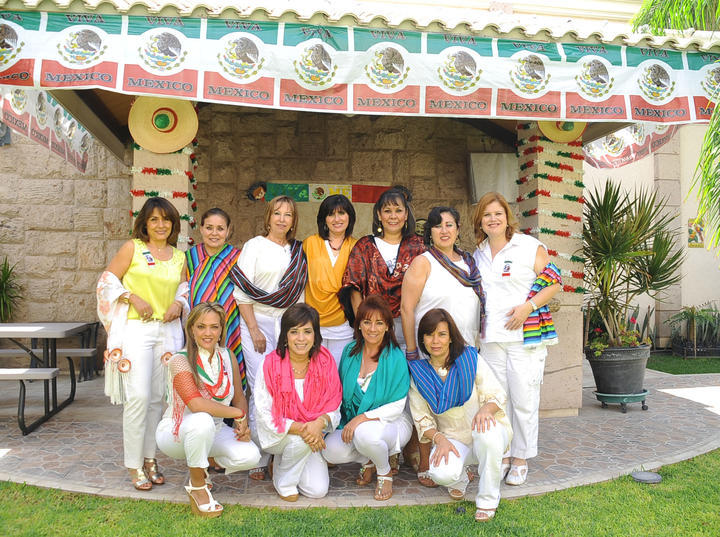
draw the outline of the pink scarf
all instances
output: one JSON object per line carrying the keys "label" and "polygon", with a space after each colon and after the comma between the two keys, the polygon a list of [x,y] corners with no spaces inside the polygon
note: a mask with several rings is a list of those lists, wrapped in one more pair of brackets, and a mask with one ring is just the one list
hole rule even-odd
{"label": "pink scarf", "polygon": [[314,420],[320,416],[337,410],[342,400],[342,389],[335,361],[331,354],[326,348],[321,346],[315,356],[311,358],[306,376],[304,386],[304,400],[301,401],[295,389],[294,378],[288,353],[282,360],[275,350],[268,354],[265,360],[263,370],[267,388],[273,399],[272,408],[272,416],[273,422],[279,432],[283,432],[285,419],[306,423]]}

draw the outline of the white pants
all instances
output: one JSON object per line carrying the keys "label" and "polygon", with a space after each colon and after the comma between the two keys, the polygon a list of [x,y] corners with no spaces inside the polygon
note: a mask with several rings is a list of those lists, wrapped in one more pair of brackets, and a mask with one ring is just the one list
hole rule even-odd
{"label": "white pants", "polygon": [[[468,484],[468,477],[464,466],[477,463],[479,474],[478,492],[475,499],[476,507],[483,509],[496,509],[500,499],[501,463],[504,451],[508,442],[508,434],[506,428],[501,425],[495,425],[483,433],[472,432],[472,447],[453,439],[449,439],[460,455],[460,458],[450,451],[447,461],[437,466],[431,465],[429,469],[429,477],[437,484],[464,491]],[[437,448],[433,448],[431,455],[432,456]]]}
{"label": "white pants", "polygon": [[222,423],[217,427],[212,416],[204,411],[185,415],[180,426],[177,440],[173,434],[173,420],[169,418],[163,418],[157,428],[156,437],[157,444],[161,451],[170,457],[177,459],[185,459],[189,468],[208,468],[208,457],[214,457],[217,463],[224,468],[226,474],[249,469],[255,467],[260,458],[259,448],[252,442],[241,442],[236,439],[232,428]]}
{"label": "white pants", "polygon": [[165,371],[160,358],[166,352],[173,352],[177,350],[165,348],[165,332],[168,326],[160,321],[144,322],[137,320],[128,320],[122,350],[124,355],[131,361],[131,368],[127,375],[127,400],[124,405],[123,414],[123,429],[124,463],[127,468],[139,468],[143,466],[143,458],[155,458],[156,448],[155,433],[163,411],[163,398],[165,390]]}
{"label": "white pants", "polygon": [[[252,439],[256,445],[260,445],[256,430],[255,416],[256,412],[255,407],[254,396],[252,393],[252,388],[255,384],[256,375],[262,361],[265,356],[276,349],[279,334],[280,318],[271,317],[255,312],[255,316],[259,329],[266,339],[266,347],[263,353],[255,351],[250,333],[244,320],[242,318],[240,323],[241,331],[241,341],[245,342],[243,345],[243,356],[244,356],[247,384],[251,389],[251,394],[248,402],[249,410],[249,425],[252,435]],[[269,454],[261,450],[261,456],[258,466],[263,467],[267,466],[269,461]]]}
{"label": "white pants", "polygon": [[326,446],[323,455],[327,461],[333,464],[340,464],[354,462],[363,464],[369,461],[375,464],[378,476],[390,473],[389,456],[400,452],[410,439],[413,424],[404,412],[399,418],[391,422],[382,422],[378,420],[367,421],[361,424],[355,429],[352,441],[348,444],[342,440],[342,430],[336,430],[325,438]]}
{"label": "white pants", "polygon": [[334,358],[337,365],[339,366],[343,351],[346,345],[353,341],[353,331],[347,321],[341,325],[329,327],[321,327],[322,343],[330,352]]}
{"label": "white pants", "polygon": [[508,395],[507,411],[513,431],[513,437],[509,452],[504,456],[528,459],[537,456],[538,428],[538,417],[541,387],[547,350],[544,346],[528,348],[520,342],[508,343],[482,343],[480,353],[492,370]]}
{"label": "white pants", "polygon": [[273,485],[280,496],[288,496],[300,493],[309,498],[322,498],[327,494],[329,486],[329,477],[327,464],[320,452],[312,452],[309,446],[297,435],[287,434],[279,443],[267,448],[268,452],[274,455],[273,464]]}

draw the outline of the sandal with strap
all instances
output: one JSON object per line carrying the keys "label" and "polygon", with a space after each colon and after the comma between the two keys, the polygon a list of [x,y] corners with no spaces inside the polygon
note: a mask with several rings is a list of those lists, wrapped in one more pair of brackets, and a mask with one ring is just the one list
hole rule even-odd
{"label": "sandal with strap", "polygon": [[358,478],[356,480],[356,484],[361,486],[368,485],[372,481],[372,477],[375,470],[375,466],[373,462],[369,462],[362,465],[360,469]]}
{"label": "sandal with strap", "polygon": [[155,485],[161,485],[165,483],[164,475],[160,472],[158,467],[157,460],[153,458],[145,458],[143,467],[146,473],[149,480]]}
{"label": "sandal with strap", "polygon": [[439,486],[430,478],[428,469],[427,471],[418,472],[417,475],[418,480],[422,486],[429,488],[435,488]]}
{"label": "sandal with strap", "polygon": [[448,488],[448,492],[451,499],[455,501],[460,501],[464,499],[465,495],[465,491],[463,490],[452,488]]}
{"label": "sandal with strap", "polygon": [[[216,501],[214,499],[207,486],[205,485],[199,487],[193,486],[191,482],[186,486],[184,487],[190,499],[191,508],[193,513],[198,516],[212,518],[220,516],[223,511],[223,506]],[[192,494],[193,491],[197,491],[199,490],[203,490],[207,493],[209,501],[204,504],[199,504],[196,498]]]}
{"label": "sandal with strap", "polygon": [[129,469],[131,481],[135,489],[141,491],[148,491],[152,489],[153,484],[148,478],[145,472],[144,468],[133,468]]}
{"label": "sandal with strap", "polygon": [[262,481],[265,479],[267,467],[258,467],[249,470],[249,475],[250,479],[257,481]]}
{"label": "sandal with strap", "polygon": [[475,515],[475,521],[480,522],[487,522],[491,520],[495,515],[496,509],[487,509],[477,508]]}
{"label": "sandal with strap", "polygon": [[287,502],[295,502],[299,499],[299,495],[298,493],[286,496],[279,495],[280,499]]}
{"label": "sandal with strap", "polygon": [[224,474],[225,472],[225,468],[221,466],[216,462],[214,458],[210,457],[208,457],[209,468],[207,469],[211,472],[220,474]]}
{"label": "sandal with strap", "polygon": [[521,485],[526,482],[527,478],[528,470],[528,464],[518,465],[512,464],[509,471],[505,479],[505,484],[516,486]]}
{"label": "sandal with strap", "polygon": [[508,462],[502,462],[501,465],[501,480],[504,480],[508,474],[509,470],[510,470],[511,464]]}
{"label": "sandal with strap", "polygon": [[203,469],[205,475],[204,479],[205,483],[209,490],[213,490],[213,484],[207,468]]}
{"label": "sandal with strap", "polygon": [[[377,501],[384,501],[388,500],[392,497],[393,493],[392,486],[393,478],[389,476],[378,476],[377,479],[376,490],[375,488],[374,499]],[[385,497],[382,493],[385,483],[390,483],[390,490],[389,494]]]}

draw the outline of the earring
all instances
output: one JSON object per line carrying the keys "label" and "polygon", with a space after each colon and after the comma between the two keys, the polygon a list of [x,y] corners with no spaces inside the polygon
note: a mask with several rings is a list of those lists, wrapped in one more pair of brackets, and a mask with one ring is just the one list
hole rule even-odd
{"label": "earring", "polygon": [[328,228],[327,224],[323,224],[323,229],[324,233],[328,233],[329,232],[329,228]]}
{"label": "earring", "polygon": [[377,228],[377,232],[378,234],[382,234],[383,230],[382,226],[380,224]]}

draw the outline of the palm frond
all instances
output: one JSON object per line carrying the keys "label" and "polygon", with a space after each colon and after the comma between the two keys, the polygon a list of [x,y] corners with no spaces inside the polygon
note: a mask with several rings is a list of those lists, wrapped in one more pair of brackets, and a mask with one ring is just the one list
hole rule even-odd
{"label": "palm frond", "polygon": [[639,12],[633,20],[634,31],[643,26],[648,26],[652,34],[663,35],[667,29],[684,30],[691,28],[698,30],[714,31],[720,29],[720,2],[716,0],[645,0]]}

